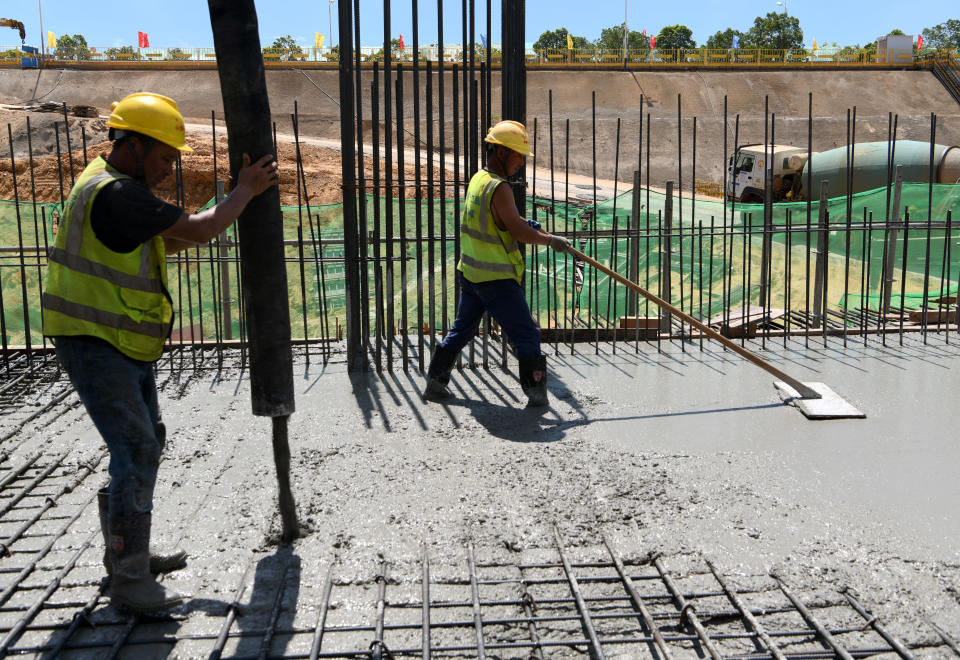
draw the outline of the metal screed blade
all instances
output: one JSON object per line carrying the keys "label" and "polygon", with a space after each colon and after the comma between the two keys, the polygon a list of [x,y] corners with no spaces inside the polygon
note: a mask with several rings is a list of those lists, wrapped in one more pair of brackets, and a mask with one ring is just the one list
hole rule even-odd
{"label": "metal screed blade", "polygon": [[808,419],[829,419],[866,418],[865,414],[843,399],[829,387],[823,383],[817,382],[808,382],[803,384],[821,394],[821,398],[817,399],[804,398],[792,387],[784,382],[778,381],[774,383],[784,404],[796,406]]}

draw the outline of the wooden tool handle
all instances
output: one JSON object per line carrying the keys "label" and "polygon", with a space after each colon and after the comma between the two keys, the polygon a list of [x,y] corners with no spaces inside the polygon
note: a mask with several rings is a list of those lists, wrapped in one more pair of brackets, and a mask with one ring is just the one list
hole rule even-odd
{"label": "wooden tool handle", "polygon": [[820,399],[821,395],[810,387],[795,379],[735,342],[725,337],[718,332],[664,300],[649,292],[630,280],[571,246],[569,253],[621,283],[660,307],[679,317],[687,323],[764,370],[793,387],[803,398]]}

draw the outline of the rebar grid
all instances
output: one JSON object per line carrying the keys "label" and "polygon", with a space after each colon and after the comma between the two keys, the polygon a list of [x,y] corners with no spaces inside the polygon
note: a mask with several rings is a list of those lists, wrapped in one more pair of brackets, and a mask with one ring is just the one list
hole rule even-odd
{"label": "rebar grid", "polygon": [[[764,342],[796,334],[807,344],[836,336],[844,344],[876,334],[884,344],[891,333],[956,334],[960,319],[957,296],[929,296],[938,287],[948,292],[960,275],[951,209],[933,206],[933,182],[923,204],[901,205],[896,142],[905,137],[935,141],[941,120],[931,114],[929,131],[907,136],[891,112],[887,134],[886,205],[871,215],[859,207],[848,186],[832,218],[814,192],[818,184],[806,177],[807,209],[787,211],[786,224],[774,224],[771,195],[752,207],[730,199],[709,218],[697,213],[697,185],[683,185],[697,182],[698,117],[683,113],[687,105],[678,94],[675,117],[653,116],[640,98],[635,158],[625,157],[632,139],[617,120],[613,165],[614,197],[611,226],[598,225],[597,170],[611,154],[597,153],[597,114],[605,100],[593,94],[588,134],[571,135],[570,121],[555,117],[552,91],[546,108],[527,109],[524,60],[509,50],[525,40],[514,19],[523,2],[504,4],[501,115],[526,121],[534,151],[531,180],[512,181],[522,213],[543,223],[548,231],[567,236],[593,258],[609,254],[609,265],[699,319],[731,333],[755,333]],[[423,370],[427,356],[451,324],[459,288],[454,265],[459,250],[461,197],[471,174],[484,164],[483,135],[495,116],[490,47],[475,40],[493,21],[490,2],[460,6],[462,48],[458,61],[398,61],[386,33],[380,61],[361,63],[359,5],[338,8],[344,57],[340,71],[344,199],[342,232],[321,231],[321,217],[302,201],[310,199],[300,146],[300,120],[296,105],[290,119],[296,148],[297,226],[285,241],[293,332],[309,360],[328,361],[331,343],[345,338],[348,368]],[[567,256],[529,249],[524,289],[546,340],[559,351],[598,350],[602,340],[638,350],[638,342],[689,332],[627,291]],[[86,156],[86,135],[79,146],[71,142],[64,123],[55,125],[60,203],[38,204],[29,123],[27,128],[29,168],[18,176],[11,129],[7,128],[18,220],[0,240],[0,306],[0,374],[20,376],[15,359],[49,360],[49,343],[40,336],[36,308],[57,209]],[[177,316],[169,346],[221,352],[247,339],[235,233],[231,228],[213,243],[180,253],[168,263]],[[651,151],[662,150],[659,134],[676,123],[675,191],[657,211],[651,204],[651,186],[672,185],[661,176],[651,181]],[[582,171],[590,173],[593,185],[570,182],[571,138],[593,145]],[[723,163],[747,140],[723,99]],[[764,135],[772,143],[785,122],[768,98],[762,113]],[[858,141],[857,108],[847,110],[845,145],[851,170]],[[491,337],[485,333],[466,352],[486,365],[491,361]],[[814,98],[810,93],[807,121],[808,156],[815,140]],[[912,306],[889,299],[922,289],[923,297]],[[922,268],[907,273],[908,252],[923,253]],[[617,185],[632,172],[634,185],[628,201]],[[656,315],[660,330],[641,328],[638,317]],[[412,14],[412,44],[419,44],[419,23],[415,5]],[[770,254],[779,250],[799,256],[778,264]],[[868,299],[878,291],[885,297],[881,310]],[[395,8],[387,0],[383,6],[386,27]],[[63,164],[60,132],[71,157]],[[724,166],[723,199],[731,189]],[[8,335],[23,339],[24,345],[8,345]],[[219,199],[223,189],[211,186],[210,197]],[[783,288],[782,303],[773,298],[776,286]],[[410,178],[402,168],[412,163],[416,174]],[[178,167],[178,199],[182,199],[182,178]],[[213,120],[215,162],[217,125]]]}
{"label": "rebar grid", "polygon": [[557,527],[552,545],[524,552],[524,560],[483,562],[483,551],[468,546],[460,563],[433,564],[425,545],[421,561],[381,562],[366,580],[338,577],[338,564],[331,565],[324,576],[302,575],[300,560],[289,547],[275,554],[269,593],[256,607],[239,605],[252,588],[250,567],[242,574],[233,602],[217,613],[223,623],[202,633],[180,612],[154,617],[127,615],[117,609],[102,609],[104,590],[99,580],[71,579],[85,552],[98,545],[92,534],[58,550],[60,561],[45,565],[39,578],[3,601],[0,611],[0,652],[12,655],[72,652],[82,657],[115,657],[122,652],[177,653],[214,658],[569,657],[610,655],[653,658],[704,657],[732,659],[863,657],[890,652],[904,658],[947,653],[952,641],[945,637],[942,645],[909,646],[892,636],[849,589],[841,593],[798,595],[783,580],[771,575],[726,575],[712,562],[697,555],[623,557],[606,537],[601,545],[571,546]]}

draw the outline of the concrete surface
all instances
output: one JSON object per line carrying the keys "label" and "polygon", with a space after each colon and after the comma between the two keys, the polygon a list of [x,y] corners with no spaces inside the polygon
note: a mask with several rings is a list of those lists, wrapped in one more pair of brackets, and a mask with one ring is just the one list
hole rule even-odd
{"label": "concrete surface", "polygon": [[[161,407],[170,435],[157,489],[155,535],[188,551],[191,566],[166,578],[173,587],[194,594],[176,633],[216,632],[244,574],[275,585],[280,565],[295,556],[282,623],[313,626],[325,573],[335,561],[342,583],[373,586],[382,559],[415,575],[424,541],[438,571],[462,563],[469,541],[484,560],[514,562],[553,545],[552,524],[557,521],[572,547],[592,547],[606,534],[626,557],[701,557],[741,576],[780,575],[808,599],[848,588],[906,643],[938,643],[929,621],[960,637],[960,532],[955,403],[960,362],[960,337],[932,336],[926,346],[918,335],[863,343],[832,338],[828,346],[770,343],[763,356],[801,380],[821,380],[868,414],[866,420],[812,422],[780,402],[769,375],[730,353],[697,344],[641,344],[639,355],[627,344],[576,347],[549,352],[551,407],[541,411],[522,409],[522,394],[513,373],[466,369],[453,375],[454,400],[427,404],[418,397],[423,379],[414,371],[348,376],[340,352],[328,362],[296,365],[297,411],[290,420],[294,490],[305,535],[288,550],[276,548],[279,530],[268,420],[251,417],[247,375],[229,367],[221,373],[160,372]],[[79,406],[29,428],[17,454],[72,447],[83,455],[98,452],[101,441]],[[269,613],[275,593],[266,587],[243,594],[253,612]],[[182,641],[172,655],[192,658],[203,645]],[[94,576],[99,556],[93,548],[87,570]],[[93,511],[80,522],[97,529]],[[342,603],[340,617],[359,616]]]}

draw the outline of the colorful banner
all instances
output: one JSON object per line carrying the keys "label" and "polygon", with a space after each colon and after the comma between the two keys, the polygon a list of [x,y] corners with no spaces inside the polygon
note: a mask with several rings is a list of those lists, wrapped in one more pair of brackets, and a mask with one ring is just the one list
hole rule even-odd
{"label": "colorful banner", "polygon": [[47,31],[47,44],[48,48],[56,48],[57,36],[51,31]]}
{"label": "colorful banner", "polygon": [[573,48],[573,42],[572,37],[568,32],[567,37],[567,48],[572,50]]}
{"label": "colorful banner", "polygon": [[150,47],[147,33],[138,31],[138,48],[148,48]]}
{"label": "colorful banner", "polygon": [[917,45],[917,49],[918,51],[922,49],[923,43],[923,38],[922,34],[918,34]]}
{"label": "colorful banner", "polygon": [[405,48],[402,35],[401,33],[399,36],[399,48],[401,52],[405,49]]}
{"label": "colorful banner", "polygon": [[315,47],[319,49],[319,48],[323,48],[324,38],[325,40],[325,35],[317,32],[315,32]]}

